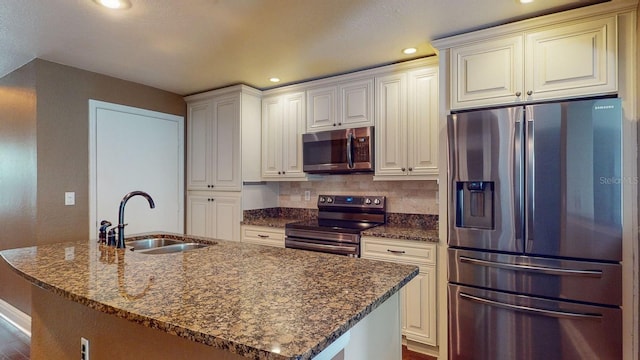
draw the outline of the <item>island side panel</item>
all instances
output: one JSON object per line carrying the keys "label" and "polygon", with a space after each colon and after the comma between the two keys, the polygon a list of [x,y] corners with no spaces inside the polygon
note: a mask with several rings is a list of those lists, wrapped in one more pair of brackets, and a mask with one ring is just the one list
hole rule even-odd
{"label": "island side panel", "polygon": [[399,293],[397,292],[388,299],[376,309],[363,319],[350,330],[351,333],[350,340],[344,350],[344,360],[401,360],[402,356],[402,341],[400,315]]}
{"label": "island side panel", "polygon": [[106,359],[134,360],[145,359],[183,359],[198,360],[202,359],[231,360],[241,360],[246,358],[154,329],[111,315],[94,310],[78,303],[67,300],[49,291],[33,286],[32,291],[32,323],[31,360],[62,360],[80,358],[80,338],[84,337],[89,340],[90,358],[95,360]]}

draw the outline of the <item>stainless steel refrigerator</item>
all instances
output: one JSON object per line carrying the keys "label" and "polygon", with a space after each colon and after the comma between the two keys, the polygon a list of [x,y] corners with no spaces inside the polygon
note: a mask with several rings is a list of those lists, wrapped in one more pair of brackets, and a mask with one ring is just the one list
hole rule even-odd
{"label": "stainless steel refrigerator", "polygon": [[448,121],[450,197],[449,202],[448,253],[449,359],[497,360],[622,359],[621,267],[622,245],[622,182],[621,106],[619,98],[603,98],[464,112],[450,115]]}

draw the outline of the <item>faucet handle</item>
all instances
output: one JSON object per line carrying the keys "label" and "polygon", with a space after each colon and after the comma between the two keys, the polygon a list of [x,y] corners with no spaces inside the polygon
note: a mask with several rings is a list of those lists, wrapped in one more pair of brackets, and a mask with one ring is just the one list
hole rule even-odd
{"label": "faucet handle", "polygon": [[103,244],[106,243],[106,238],[107,234],[106,231],[108,227],[112,226],[111,222],[107,220],[103,220],[100,222],[99,233],[99,237],[98,242]]}
{"label": "faucet handle", "polygon": [[116,236],[115,227],[108,230],[107,241],[107,245],[110,246],[116,246]]}

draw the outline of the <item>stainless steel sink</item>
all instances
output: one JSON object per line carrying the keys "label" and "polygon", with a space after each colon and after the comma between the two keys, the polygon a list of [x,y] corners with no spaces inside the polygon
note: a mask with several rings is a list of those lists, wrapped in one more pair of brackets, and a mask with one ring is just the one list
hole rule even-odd
{"label": "stainless steel sink", "polygon": [[179,240],[166,238],[147,238],[149,239],[144,239],[129,241],[126,242],[126,247],[133,251],[145,250],[155,248],[163,247],[169,245],[177,244],[181,244],[184,242]]}
{"label": "stainless steel sink", "polygon": [[146,250],[140,251],[140,253],[147,254],[163,254],[180,252],[197,249],[204,248],[210,245],[199,243],[177,243],[174,244],[158,247]]}

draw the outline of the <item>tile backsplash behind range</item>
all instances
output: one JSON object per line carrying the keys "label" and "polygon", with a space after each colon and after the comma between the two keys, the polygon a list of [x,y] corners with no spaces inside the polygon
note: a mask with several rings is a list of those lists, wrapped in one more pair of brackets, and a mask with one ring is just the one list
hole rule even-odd
{"label": "tile backsplash behind range", "polygon": [[[331,175],[325,176],[318,180],[303,182],[281,182],[279,190],[279,206],[290,208],[316,208],[318,194],[351,195],[382,195],[387,197],[387,211],[395,213],[420,214],[438,215],[438,205],[436,201],[436,195],[438,188],[436,181],[420,181],[416,180],[398,181],[373,181],[373,175],[360,174],[362,175]],[[305,191],[309,191],[310,199],[305,201]]]}

